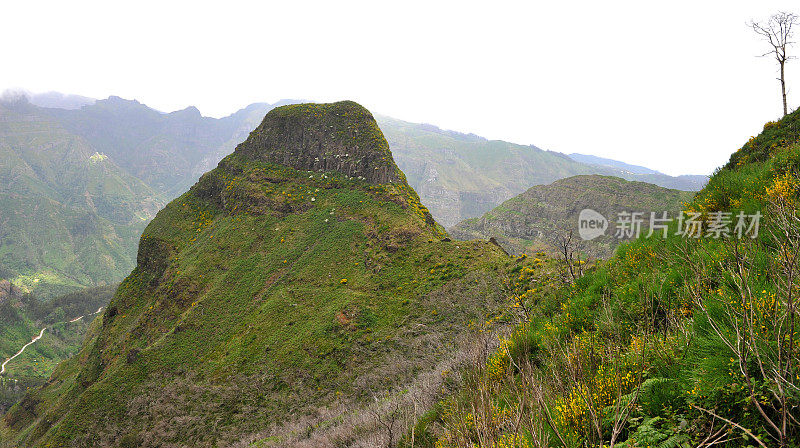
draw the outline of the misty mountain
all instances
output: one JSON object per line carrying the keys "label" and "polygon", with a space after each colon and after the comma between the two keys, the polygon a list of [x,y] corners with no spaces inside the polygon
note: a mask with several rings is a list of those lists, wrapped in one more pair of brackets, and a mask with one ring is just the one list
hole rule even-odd
{"label": "misty mountain", "polygon": [[[135,263],[135,248],[143,228],[165,203],[187,189],[206,171],[244,139],[264,115],[268,105],[247,108],[222,119],[203,117],[195,107],[164,115],[138,102],[114,97],[83,105],[80,109],[44,108],[31,104],[24,95],[0,103],[0,252],[0,275],[27,291],[35,289],[45,297],[83,287],[117,282],[128,273]],[[60,108],[75,104],[72,97],[53,94],[36,99],[51,98]]]}
{"label": "misty mountain", "polygon": [[81,108],[85,106],[93,104],[98,100],[80,95],[66,94],[58,92],[48,92],[35,94],[26,92],[22,94],[27,97],[30,103],[43,108],[55,108],[72,110]]}
{"label": "misty mountain", "polygon": [[709,175],[687,175],[671,176],[646,167],[630,164],[616,160],[590,155],[573,153],[568,156],[579,162],[600,167],[615,169],[620,171],[620,174],[628,174],[625,176],[620,176],[628,180],[634,180],[651,183],[663,187],[686,191],[699,191],[705,186],[709,179]]}
{"label": "misty mountain", "polygon": [[577,175],[596,174],[649,183],[663,187],[689,191],[700,190],[707,180],[707,176],[669,176],[650,169],[592,156],[583,156],[584,162],[561,153],[544,150],[532,145],[526,146],[441,129],[433,125],[413,123],[378,115],[377,120],[390,144],[396,161],[435,218],[448,228],[465,219],[478,217],[511,198],[536,185],[547,185],[557,180]]}
{"label": "misty mountain", "polygon": [[[295,104],[296,100],[252,104],[224,118],[204,117],[195,106],[169,113],[160,112],[137,101],[113,97],[97,101],[83,97],[50,93],[22,98],[4,111],[5,143],[15,141],[13,149],[3,145],[4,169],[7,174],[6,223],[15,215],[14,225],[5,225],[0,250],[11,255],[1,262],[7,278],[34,288],[49,284],[88,286],[117,281],[132,268],[135,244],[139,233],[160,205],[184,192],[250,134],[267,112],[278,105]],[[436,220],[447,227],[469,218],[477,217],[533,186],[584,173],[609,175],[683,189],[699,188],[701,179],[694,184],[647,169],[605,159],[583,157],[587,164],[560,153],[441,129],[432,125],[407,122],[380,115],[376,119],[388,142],[395,160]],[[90,193],[66,180],[76,178],[65,169],[78,161],[94,170],[92,185],[107,186],[117,194],[127,194],[125,201],[98,190]],[[83,235],[87,232],[105,236],[102,243],[82,245],[80,238],[65,239],[64,235]],[[10,161],[22,151],[39,162],[28,167]],[[80,252],[86,263],[70,264],[74,272],[56,266],[76,258]],[[63,144],[64,158],[44,156],[59,143]],[[44,233],[41,222],[51,226],[68,223],[69,229],[53,229]],[[22,128],[24,124],[40,127],[34,139]],[[16,179],[24,170],[34,173],[21,183]],[[28,231],[52,236],[34,241]],[[112,245],[114,256],[95,248]],[[28,190],[48,192],[38,196],[25,195]],[[129,215],[137,216],[138,223],[121,218]],[[53,207],[68,207],[57,213]],[[46,176],[57,171],[61,177]],[[116,222],[103,214],[112,213]],[[67,214],[69,218],[52,219]]]}

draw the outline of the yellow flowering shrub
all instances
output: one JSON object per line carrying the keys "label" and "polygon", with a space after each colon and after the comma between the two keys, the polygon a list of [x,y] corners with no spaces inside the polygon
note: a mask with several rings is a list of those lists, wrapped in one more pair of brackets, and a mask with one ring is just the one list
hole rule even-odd
{"label": "yellow flowering shrub", "polygon": [[775,177],[771,185],[766,187],[766,195],[773,200],[789,202],[793,202],[800,188],[797,177],[791,173],[787,173]]}
{"label": "yellow flowering shrub", "polygon": [[500,346],[496,352],[490,356],[487,362],[487,373],[489,380],[498,381],[505,375],[510,364],[510,354],[509,347],[512,342],[509,339],[501,338]]}

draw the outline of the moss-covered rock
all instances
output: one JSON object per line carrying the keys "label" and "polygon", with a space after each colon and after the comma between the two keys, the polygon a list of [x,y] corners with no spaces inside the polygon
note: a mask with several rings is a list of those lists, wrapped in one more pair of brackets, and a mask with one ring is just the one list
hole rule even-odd
{"label": "moss-covered rock", "polygon": [[300,104],[278,107],[268,113],[261,124],[250,135],[248,139],[237,147],[235,151],[254,159],[284,165],[300,170],[321,171],[335,171],[353,178],[362,178],[372,183],[387,183],[400,181],[401,174],[394,162],[388,144],[371,113],[351,100],[328,104]]}

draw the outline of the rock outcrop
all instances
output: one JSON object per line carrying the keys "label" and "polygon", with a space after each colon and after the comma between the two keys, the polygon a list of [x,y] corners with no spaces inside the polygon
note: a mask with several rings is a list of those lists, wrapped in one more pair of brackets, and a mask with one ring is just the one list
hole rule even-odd
{"label": "rock outcrop", "polygon": [[284,165],[300,170],[323,171],[336,171],[354,178],[362,178],[372,183],[381,184],[396,182],[403,176],[395,164],[387,143],[372,114],[357,103],[349,101],[327,104],[302,104],[283,106],[270,111],[259,126],[250,135],[248,139],[236,148],[236,152],[244,154],[253,159]]}

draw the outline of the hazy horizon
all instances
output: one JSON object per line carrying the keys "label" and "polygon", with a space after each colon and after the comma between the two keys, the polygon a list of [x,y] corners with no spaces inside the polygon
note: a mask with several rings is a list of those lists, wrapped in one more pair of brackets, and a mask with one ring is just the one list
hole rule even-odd
{"label": "hazy horizon", "polygon": [[[560,152],[589,154],[653,168],[671,175],[710,173],[769,121],[780,117],[780,101],[774,60],[755,57],[766,50],[746,23],[795,6],[783,0],[756,4],[719,2],[660,5],[622,2],[609,5],[583,1],[560,4],[499,3],[491,7],[466,3],[332,4],[309,2],[276,5],[237,1],[225,8],[179,2],[165,4],[147,1],[133,9],[97,2],[51,3],[43,16],[40,3],[6,5],[9,18],[0,31],[0,38],[16,44],[6,47],[6,66],[0,74],[0,89],[26,89],[35,93],[53,91],[101,99],[113,95],[136,100],[165,113],[195,105],[205,116],[221,117],[251,103],[300,98],[325,102],[352,98],[377,114],[481,136]],[[794,86],[800,82],[800,60],[787,64],[790,108],[800,105]],[[34,29],[45,29],[60,39],[48,39]]]}
{"label": "hazy horizon", "polygon": [[[97,101],[107,100],[113,97],[120,97],[115,94],[105,98],[92,98],[80,95],[70,94],[55,91],[39,92],[33,92],[22,89],[16,90],[8,90],[0,93],[0,99],[13,100],[15,96],[47,95],[49,94],[60,95],[64,98],[74,97],[85,98]],[[287,98],[282,98],[278,100],[262,102],[253,102],[242,106],[234,110],[229,114],[211,118],[222,118],[231,115],[252,105],[257,104],[273,104],[285,101],[306,101],[315,102],[317,101],[304,99],[302,100]],[[634,164],[630,164],[624,160],[618,160],[599,154],[585,154],[577,152],[569,153],[558,152],[567,156],[577,155],[592,156],[605,160],[619,162],[630,165],[639,166]],[[430,126],[434,126],[446,132],[454,132],[466,135],[477,135],[477,137],[486,138],[486,137],[472,133],[451,129],[443,128],[434,123],[420,122],[419,124]],[[155,109],[145,103],[139,102],[144,105],[163,114],[167,114],[190,108],[196,108],[196,106],[191,105],[181,109],[166,111]],[[671,176],[709,176],[711,172],[707,173],[685,173],[675,174]],[[534,143],[528,143],[508,142],[526,146],[533,146],[542,150],[551,151],[547,148],[540,147]],[[409,122],[410,121],[375,112],[376,115],[383,116],[398,120]],[[658,167],[642,166],[641,167],[656,171],[666,175]],[[133,98],[122,98],[123,100],[132,101],[139,101]],[[204,113],[198,109],[203,117],[211,117]],[[501,139],[487,139],[491,140],[508,141]]]}

